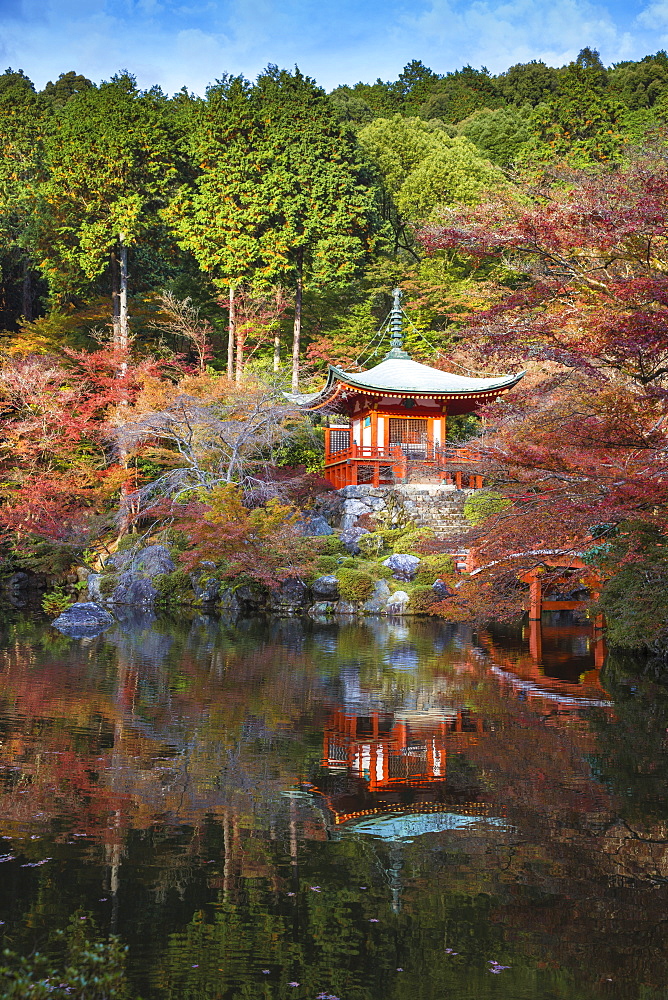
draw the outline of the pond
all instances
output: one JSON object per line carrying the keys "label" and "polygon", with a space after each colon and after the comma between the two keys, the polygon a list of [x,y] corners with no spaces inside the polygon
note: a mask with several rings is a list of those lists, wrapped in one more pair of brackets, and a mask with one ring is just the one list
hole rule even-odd
{"label": "pond", "polygon": [[0,926],[5,946],[24,956],[38,951],[58,960],[62,931],[80,920],[92,942],[116,933],[127,946],[128,998],[265,998],[365,1000],[625,997],[646,1000],[668,996],[668,692],[608,657],[587,626],[500,627],[477,633],[434,620],[319,623],[294,620],[228,622],[195,614],[154,620],[130,618],[94,640],[61,637],[39,614],[4,612],[0,660]]}

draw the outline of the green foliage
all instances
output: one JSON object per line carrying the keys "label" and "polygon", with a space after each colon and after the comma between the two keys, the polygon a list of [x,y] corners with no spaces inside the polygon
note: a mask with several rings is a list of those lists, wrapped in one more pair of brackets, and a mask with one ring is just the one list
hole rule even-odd
{"label": "green foliage", "polygon": [[452,557],[445,553],[435,553],[437,554],[423,555],[419,556],[421,561],[415,579],[415,583],[432,585],[436,579],[446,579],[453,576],[454,572],[454,565]]}
{"label": "green foliage", "polygon": [[519,106],[529,105],[534,107],[550,99],[557,89],[559,78],[559,71],[540,61],[535,60],[524,64],[515,64],[497,78],[497,85],[500,92],[507,101]]}
{"label": "green foliage", "polygon": [[485,490],[472,493],[465,501],[463,510],[465,518],[474,526],[482,523],[489,518],[501,512],[510,506],[510,501],[501,494],[492,490]]}
{"label": "green foliage", "polygon": [[74,602],[72,596],[64,591],[62,588],[57,588],[44,595],[41,604],[42,608],[48,615],[58,615],[71,606]]}
{"label": "green foliage", "polygon": [[467,441],[478,434],[480,427],[480,417],[474,413],[469,414],[464,414],[448,416],[446,426],[446,441],[454,443]]}
{"label": "green foliage", "polygon": [[346,551],[338,535],[332,534],[333,535],[317,536],[312,539],[312,543],[317,552],[322,556],[340,556]]}
{"label": "green foliage", "polygon": [[196,599],[188,573],[182,570],[176,570],[169,573],[159,574],[152,578],[152,583],[158,594],[157,602],[162,605],[193,605]]}
{"label": "green foliage", "polygon": [[434,537],[434,532],[428,527],[411,528],[402,532],[393,542],[393,549],[395,553],[420,554],[421,547],[426,543],[431,541]]}
{"label": "green foliage", "polygon": [[120,576],[116,573],[104,573],[99,584],[99,592],[104,597],[109,597],[114,591],[119,584]]}
{"label": "green foliage", "polygon": [[412,588],[409,595],[409,611],[413,614],[429,614],[431,608],[438,600],[431,586],[423,585],[419,585]]}
{"label": "green foliage", "polygon": [[547,161],[555,158],[568,160],[573,166],[588,166],[594,161],[605,162],[618,158],[622,147],[621,124],[625,106],[607,91],[607,74],[596,51],[584,49],[560,76],[558,90],[547,102],[536,107],[531,118],[531,129],[535,138],[525,146],[523,157],[528,164],[540,159]]}
{"label": "green foliage", "polygon": [[457,130],[459,134],[467,138],[493,163],[501,167],[509,167],[517,161],[520,152],[531,136],[530,125],[530,111],[526,108],[507,107],[494,110],[486,108],[479,110],[459,124]]}
{"label": "green foliage", "polygon": [[273,455],[273,462],[280,467],[286,466],[295,468],[302,467],[309,473],[322,473],[324,466],[324,429],[305,422],[300,424],[285,444],[276,449]]}
{"label": "green foliage", "polygon": [[321,555],[316,561],[316,569],[318,575],[333,575],[336,571],[339,564],[339,560],[336,556],[330,555]]}
{"label": "green foliage", "polygon": [[374,578],[368,573],[352,568],[343,567],[338,570],[337,575],[339,582],[339,591],[342,599],[346,601],[355,602],[362,602],[368,600],[372,595],[374,590],[375,582]]}
{"label": "green foliage", "polygon": [[603,558],[603,568],[612,574],[603,586],[599,606],[606,616],[606,637],[612,647],[647,648],[656,643],[665,644],[668,634],[668,539],[657,527],[641,522],[625,525],[601,554]]}
{"label": "green foliage", "polygon": [[0,980],[3,997],[7,1000],[99,1000],[131,1000],[125,973],[126,947],[113,935],[106,941],[100,938],[90,915],[79,910],[72,914],[66,931],[56,931],[54,935],[63,955],[57,966],[54,959],[35,951],[28,956],[21,956],[8,949],[3,952],[0,962]]}
{"label": "green foliage", "polygon": [[479,153],[473,143],[463,136],[450,137],[439,122],[429,122],[418,119],[406,119],[396,114],[392,119],[378,119],[361,129],[358,135],[362,148],[377,171],[384,187],[395,203],[397,209],[406,219],[416,221],[429,219],[439,206],[461,203],[476,204],[484,190],[505,187],[506,183],[501,172]]}

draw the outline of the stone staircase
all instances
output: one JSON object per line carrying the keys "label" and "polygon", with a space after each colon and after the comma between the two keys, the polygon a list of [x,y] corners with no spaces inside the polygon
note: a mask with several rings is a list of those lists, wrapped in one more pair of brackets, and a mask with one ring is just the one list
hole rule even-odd
{"label": "stone staircase", "polygon": [[466,551],[455,539],[472,527],[463,514],[464,503],[473,490],[457,490],[451,486],[435,485],[422,483],[395,486],[395,492],[401,497],[405,510],[417,525],[428,527],[433,531],[436,537],[446,542],[452,539],[451,552],[461,555],[462,569],[466,558]]}

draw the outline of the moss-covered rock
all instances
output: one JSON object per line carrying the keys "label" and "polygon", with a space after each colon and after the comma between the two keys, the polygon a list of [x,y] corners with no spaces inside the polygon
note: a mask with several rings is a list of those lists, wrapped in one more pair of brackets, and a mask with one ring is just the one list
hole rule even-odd
{"label": "moss-covered rock", "polygon": [[437,553],[439,554],[424,555],[420,557],[421,561],[415,580],[417,584],[427,585],[431,586],[437,579],[446,579],[452,577],[455,571],[453,560],[451,556],[445,553]]}
{"label": "moss-covered rock", "polygon": [[339,589],[342,600],[352,602],[361,602],[369,600],[374,592],[375,580],[373,576],[368,573],[352,568],[343,567],[339,569],[337,576],[339,583]]}
{"label": "moss-covered rock", "polygon": [[158,596],[157,603],[164,605],[180,604],[189,605],[195,604],[196,598],[189,575],[184,570],[174,570],[174,572],[158,574],[152,578],[152,582]]}
{"label": "moss-covered rock", "polygon": [[431,607],[439,600],[431,586],[417,585],[412,588],[409,595],[408,611],[412,614],[429,614]]}

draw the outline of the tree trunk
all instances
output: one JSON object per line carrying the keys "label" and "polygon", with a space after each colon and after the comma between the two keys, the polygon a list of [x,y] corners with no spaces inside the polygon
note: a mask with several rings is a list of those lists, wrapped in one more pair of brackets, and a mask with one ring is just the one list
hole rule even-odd
{"label": "tree trunk", "polygon": [[128,349],[129,343],[128,289],[127,248],[124,242],[124,234],[119,234],[120,281],[119,304],[119,346],[123,349]]}
{"label": "tree trunk", "polygon": [[119,346],[120,342],[120,276],[118,258],[116,250],[112,250],[110,257],[111,283],[112,285],[112,339],[114,347]]}
{"label": "tree trunk", "polygon": [[22,312],[23,318],[27,321],[33,320],[33,295],[32,274],[28,258],[25,258],[23,264],[22,299]]}
{"label": "tree trunk", "polygon": [[293,336],[292,365],[292,392],[298,392],[299,382],[300,343],[301,333],[302,311],[303,283],[303,250],[300,248],[298,252],[295,297],[295,306]]}
{"label": "tree trunk", "polygon": [[240,330],[237,326],[236,333],[236,360],[235,379],[238,384],[240,382],[243,374],[245,338],[243,324]]}
{"label": "tree trunk", "polygon": [[236,316],[235,305],[235,290],[234,286],[230,285],[229,290],[229,313],[228,336],[228,351],[227,372],[229,380],[233,379],[235,339]]}
{"label": "tree trunk", "polygon": [[280,366],[280,346],[281,348],[280,337],[281,333],[280,326],[280,314],[282,306],[282,290],[279,285],[276,291],[276,330],[274,335],[273,356],[273,371],[278,373]]}
{"label": "tree trunk", "polygon": [[273,363],[273,371],[278,373],[280,366],[280,330],[277,329],[274,336]]}

